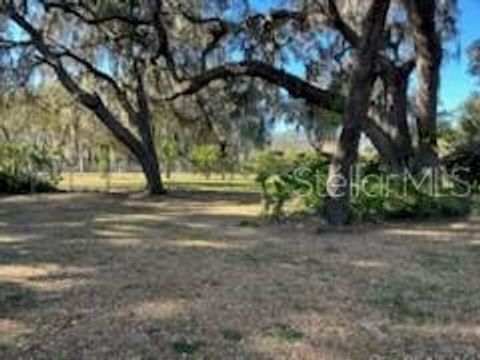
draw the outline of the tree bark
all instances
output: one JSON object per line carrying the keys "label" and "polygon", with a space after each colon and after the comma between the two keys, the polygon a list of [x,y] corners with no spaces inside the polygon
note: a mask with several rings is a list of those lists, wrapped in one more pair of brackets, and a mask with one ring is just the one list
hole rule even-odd
{"label": "tree bark", "polygon": [[398,155],[397,149],[394,142],[391,137],[389,133],[388,133],[372,119],[370,117],[365,123],[362,130],[370,141],[377,151],[380,157],[382,163],[389,167],[393,172],[402,172],[402,163]]}
{"label": "tree bark", "polygon": [[144,156],[142,156],[139,160],[147,182],[147,190],[150,195],[162,195],[166,193],[162,180],[160,172],[159,164],[155,153],[150,150],[145,152]]}
{"label": "tree bark", "polygon": [[392,140],[395,152],[398,169],[392,169],[395,171],[403,171],[407,169],[412,165],[413,149],[412,139],[408,122],[408,88],[410,75],[414,68],[414,62],[406,62],[403,66],[399,66],[389,63],[383,66],[381,75],[384,83],[386,95],[386,112],[387,122],[386,120],[387,134]]}
{"label": "tree bark", "polygon": [[136,94],[139,110],[136,114],[135,122],[142,141],[144,152],[145,153],[142,159],[140,159],[147,181],[147,187],[150,194],[155,195],[161,195],[166,193],[161,176],[159,162],[154,140],[154,134],[152,122],[152,115],[148,101],[148,97],[143,77],[143,72],[138,63],[136,62],[134,66],[137,87]]}
{"label": "tree bark", "polygon": [[150,125],[152,120],[148,117],[137,120],[145,124],[141,126],[142,130],[140,131],[143,142],[143,156],[139,157],[138,159],[141,165],[146,178],[148,192],[152,195],[161,195],[166,193],[163,183],[156,149],[153,139],[153,133]]}
{"label": "tree bark", "polygon": [[411,22],[414,32],[414,38],[416,49],[416,59],[418,83],[416,98],[416,113],[418,132],[418,167],[431,167],[436,165],[438,161],[437,150],[437,117],[438,95],[440,80],[440,70],[442,59],[442,51],[441,40],[436,28],[436,0],[425,0],[421,1],[411,0],[405,0],[410,22]]}
{"label": "tree bark", "polygon": [[348,223],[350,212],[351,170],[358,156],[358,148],[363,125],[366,121],[370,104],[370,98],[376,74],[377,55],[382,43],[386,17],[391,1],[381,0],[373,0],[362,26],[362,36],[359,47],[356,51],[354,60],[349,94],[343,120],[343,128],[337,146],[336,153],[332,160],[327,183],[327,190],[328,196],[326,210],[326,218],[329,223],[336,226]]}
{"label": "tree bark", "polygon": [[412,153],[412,141],[408,124],[408,119],[407,115],[408,109],[408,97],[407,93],[408,89],[408,78],[403,77],[403,74],[395,73],[392,80],[388,85],[387,89],[388,109],[388,118],[393,130],[392,136],[397,152],[401,167],[404,168],[408,168],[409,166]]}

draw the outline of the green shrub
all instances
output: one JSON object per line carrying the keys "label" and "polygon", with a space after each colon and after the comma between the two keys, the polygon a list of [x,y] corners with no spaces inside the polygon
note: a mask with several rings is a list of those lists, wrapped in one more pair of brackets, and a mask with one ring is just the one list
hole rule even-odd
{"label": "green shrub", "polygon": [[203,145],[199,146],[195,146],[192,151],[191,156],[192,164],[195,171],[203,174],[206,178],[210,177],[212,173],[218,171],[218,166],[221,159],[221,153],[219,147],[214,145]]}
{"label": "green shrub", "polygon": [[167,178],[170,178],[173,169],[175,164],[179,157],[179,153],[180,149],[176,140],[172,138],[167,138],[160,142],[160,149],[159,147],[160,158],[165,168]]}
{"label": "green shrub", "polygon": [[352,221],[377,221],[390,220],[423,219],[449,217],[457,217],[466,216],[471,213],[472,206],[472,202],[470,198],[456,196],[452,189],[448,189],[439,190],[436,194],[431,194],[428,190],[415,187],[408,179],[403,178],[399,178],[395,181],[389,181],[388,191],[382,188],[383,183],[375,182],[371,184],[367,185],[368,193],[360,192],[352,198]]}
{"label": "green shrub", "polygon": [[478,191],[480,183],[480,142],[479,141],[458,145],[453,149],[451,153],[444,157],[442,161],[445,166],[450,172],[455,173],[456,177],[460,180],[471,185],[474,190]]}
{"label": "green shrub", "polygon": [[257,174],[256,179],[261,188],[264,201],[264,209],[267,214],[277,217],[283,214],[285,205],[289,200],[298,199],[301,207],[307,209],[317,209],[321,207],[325,192],[324,185],[328,171],[328,160],[312,155],[302,155],[295,157],[288,157],[281,153],[271,152],[265,152],[258,155],[255,162],[255,169]]}
{"label": "green shrub", "polygon": [[[361,162],[352,181],[351,210],[351,221],[356,222],[410,219],[422,219],[440,217],[458,217],[468,215],[471,211],[472,205],[471,198],[456,196],[453,188],[440,188],[432,195],[427,186],[416,186],[415,181],[420,185],[420,179],[403,176],[392,177],[383,172],[379,164],[373,161]],[[284,215],[288,202],[297,204],[295,210],[299,210],[317,213],[323,213],[327,196],[326,188],[329,163],[327,159],[313,155],[304,155],[290,160],[280,154],[268,153],[260,156],[257,162],[257,182],[261,185],[265,206],[265,211],[269,216],[278,217]]]}
{"label": "green shrub", "polygon": [[18,194],[41,193],[52,192],[57,191],[55,187],[52,183],[47,180],[42,179],[31,175],[11,175],[1,172],[0,173],[0,194]]}
{"label": "green shrub", "polygon": [[5,144],[0,146],[0,193],[9,194],[25,194],[35,192],[50,192],[55,190],[54,184],[58,183],[59,177],[54,166],[57,155],[45,147],[22,145],[15,145]]}

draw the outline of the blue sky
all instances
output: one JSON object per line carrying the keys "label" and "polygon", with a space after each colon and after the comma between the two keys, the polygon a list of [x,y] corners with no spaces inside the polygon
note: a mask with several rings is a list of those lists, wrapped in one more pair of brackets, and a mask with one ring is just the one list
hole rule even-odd
{"label": "blue sky", "polygon": [[[450,111],[456,110],[469,95],[476,89],[480,89],[479,84],[468,73],[468,57],[466,51],[469,45],[475,40],[480,38],[480,0],[459,0],[461,16],[459,25],[460,35],[458,40],[461,48],[461,56],[458,58],[447,58],[444,63],[442,70],[441,83],[441,108]],[[280,0],[253,0],[254,7],[260,11],[267,11],[274,4],[278,4]],[[302,71],[295,66],[291,70],[297,73]],[[456,43],[451,45],[455,47]]]}
{"label": "blue sky", "polygon": [[461,17],[459,26],[460,30],[460,43],[462,52],[460,59],[447,60],[443,67],[442,72],[441,98],[442,104],[447,110],[454,110],[476,89],[480,89],[476,80],[468,74],[468,57],[465,51],[473,41],[480,38],[480,0],[460,0],[460,5]]}

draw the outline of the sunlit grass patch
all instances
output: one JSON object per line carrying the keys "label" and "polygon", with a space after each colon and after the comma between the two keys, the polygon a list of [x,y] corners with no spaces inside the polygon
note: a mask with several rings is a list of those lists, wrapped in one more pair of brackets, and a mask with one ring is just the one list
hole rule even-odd
{"label": "sunlit grass patch", "polygon": [[59,185],[60,189],[68,191],[118,191],[122,190],[127,191],[139,191],[145,188],[145,184],[146,184],[144,176],[140,173],[112,173],[107,176],[100,173],[62,173],[62,179]]}
{"label": "sunlit grass patch", "polygon": [[[146,183],[145,179],[142,173],[138,172],[130,172],[128,173],[111,173],[106,175],[99,173],[66,173],[62,174],[62,179],[59,185],[60,189],[67,191],[96,191],[107,192],[130,191],[141,191],[145,189]],[[199,175],[190,173],[175,173],[168,179],[164,179],[165,185],[171,189],[206,191],[254,192],[258,190],[253,178],[250,176],[237,176],[234,178],[223,178],[216,176],[207,179]]]}

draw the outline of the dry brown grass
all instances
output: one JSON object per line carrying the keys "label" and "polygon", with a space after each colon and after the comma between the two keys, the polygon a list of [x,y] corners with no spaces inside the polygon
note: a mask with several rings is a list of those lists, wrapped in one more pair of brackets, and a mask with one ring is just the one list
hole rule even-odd
{"label": "dry brown grass", "polygon": [[[67,173],[62,174],[59,188],[66,191],[81,191],[85,192],[89,191],[110,192],[127,192],[142,191],[146,185],[145,178],[141,172],[113,172],[106,175],[97,172],[87,173]],[[253,175],[246,176],[237,174],[233,178],[228,174],[224,180],[220,175],[216,174],[207,179],[202,174],[184,173],[173,173],[170,178],[164,178],[165,185],[169,188],[188,190],[203,191],[227,191],[250,192],[256,190],[255,180]]]}
{"label": "dry brown grass", "polygon": [[381,227],[353,229],[339,233],[317,233],[314,221],[283,225],[264,223],[256,218],[259,208],[255,195],[213,193],[176,193],[163,200],[123,195],[68,194],[0,199],[0,359],[290,359],[367,359],[375,355],[390,359],[416,358],[473,359],[480,356],[480,226],[477,220],[449,223],[401,224]]}

